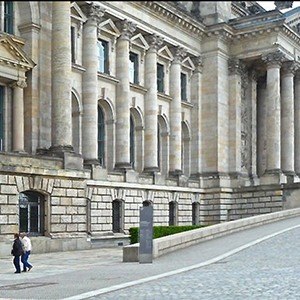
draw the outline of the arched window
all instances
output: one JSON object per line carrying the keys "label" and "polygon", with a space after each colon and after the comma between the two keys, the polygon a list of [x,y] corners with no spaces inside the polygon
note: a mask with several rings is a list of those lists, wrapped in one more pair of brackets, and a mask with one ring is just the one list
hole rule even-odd
{"label": "arched window", "polygon": [[44,200],[45,200],[43,195],[36,192],[26,191],[28,192],[23,192],[19,194],[19,232],[27,232],[33,234],[37,234],[44,235]]}
{"label": "arched window", "polygon": [[104,166],[105,153],[104,149],[105,139],[105,130],[104,115],[102,110],[101,107],[98,106],[98,157],[100,164],[100,165]]}
{"label": "arched window", "polygon": [[193,202],[192,205],[192,225],[199,225],[200,223],[200,204],[197,202]]}
{"label": "arched window", "polygon": [[177,225],[177,206],[176,202],[172,201],[169,204],[169,226]]}
{"label": "arched window", "polygon": [[133,168],[134,168],[135,156],[135,134],[134,130],[135,130],[134,122],[132,116],[130,116],[130,163],[132,167]]}
{"label": "arched window", "polygon": [[112,202],[113,206],[113,211],[112,222],[113,232],[115,233],[119,233],[123,232],[123,202],[119,200],[115,200]]}

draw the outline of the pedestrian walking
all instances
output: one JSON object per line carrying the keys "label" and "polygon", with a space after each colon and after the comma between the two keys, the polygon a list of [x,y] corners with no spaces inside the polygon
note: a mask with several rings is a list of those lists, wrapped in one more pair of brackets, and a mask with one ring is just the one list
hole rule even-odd
{"label": "pedestrian walking", "polygon": [[19,238],[19,234],[17,233],[15,233],[14,236],[14,241],[12,247],[11,253],[14,257],[13,262],[14,265],[16,270],[15,273],[21,273],[20,262],[20,257],[22,254],[23,250],[22,243]]}
{"label": "pedestrian walking", "polygon": [[26,272],[28,268],[28,272],[29,271],[34,267],[28,262],[29,257],[31,253],[32,247],[31,241],[27,235],[26,233],[21,233],[21,235],[20,235],[22,239],[21,241],[23,246],[23,252],[21,258],[21,260],[23,264],[23,268],[22,272]]}

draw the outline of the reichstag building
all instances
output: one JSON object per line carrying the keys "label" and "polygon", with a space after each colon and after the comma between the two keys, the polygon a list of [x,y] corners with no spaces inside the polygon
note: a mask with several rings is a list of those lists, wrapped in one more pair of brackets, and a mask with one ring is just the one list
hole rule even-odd
{"label": "reichstag building", "polygon": [[142,206],[153,206],[154,225],[208,225],[299,207],[300,201],[300,6],[283,13],[283,8],[294,1],[275,1],[276,9],[267,12],[257,1],[101,1],[97,2],[83,1],[0,1],[0,254],[9,255],[14,232],[27,231],[31,236],[36,252],[67,250],[126,244],[130,227],[139,227],[139,213]]}

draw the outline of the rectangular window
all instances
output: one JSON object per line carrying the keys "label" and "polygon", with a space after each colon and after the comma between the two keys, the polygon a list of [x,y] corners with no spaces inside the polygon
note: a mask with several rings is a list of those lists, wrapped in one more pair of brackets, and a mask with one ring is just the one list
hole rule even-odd
{"label": "rectangular window", "polygon": [[4,32],[11,34],[13,34],[14,33],[13,28],[13,1],[4,1]]}
{"label": "rectangular window", "polygon": [[0,151],[3,151],[4,149],[4,86],[0,86]]}
{"label": "rectangular window", "polygon": [[76,61],[76,56],[75,52],[76,46],[76,34],[75,27],[72,26],[71,29],[71,58],[72,63],[75,63]]}
{"label": "rectangular window", "polygon": [[109,69],[108,65],[109,59],[109,46],[108,42],[100,39],[98,41],[98,71],[102,73],[109,74]]}
{"label": "rectangular window", "polygon": [[129,59],[130,59],[129,70],[129,78],[131,83],[139,84],[139,77],[138,66],[139,68],[138,59],[138,55],[135,53],[130,52]]}
{"label": "rectangular window", "polygon": [[181,73],[181,98],[183,101],[187,101],[187,78],[186,74]]}
{"label": "rectangular window", "polygon": [[163,94],[164,90],[164,66],[161,64],[157,64],[157,88],[158,92],[162,92]]}

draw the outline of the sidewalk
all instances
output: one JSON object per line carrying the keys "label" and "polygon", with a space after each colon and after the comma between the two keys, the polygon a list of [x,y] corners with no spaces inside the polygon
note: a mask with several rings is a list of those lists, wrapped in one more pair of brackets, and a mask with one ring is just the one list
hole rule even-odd
{"label": "sidewalk", "polygon": [[86,299],[87,296],[72,297],[85,293],[124,284],[131,282],[135,284],[143,277],[146,281],[148,277],[155,276],[206,262],[262,238],[292,227],[300,225],[300,217],[295,217],[228,235],[223,237],[204,242],[160,257],[154,260],[152,264],[127,263],[123,263],[122,258],[122,247],[114,248],[105,248],[89,250],[68,252],[62,252],[42,254],[32,254],[28,261],[34,266],[31,272],[15,274],[11,256],[4,257],[0,258],[1,267],[0,272],[0,298],[7,299],[64,299],[70,297],[70,299]]}

